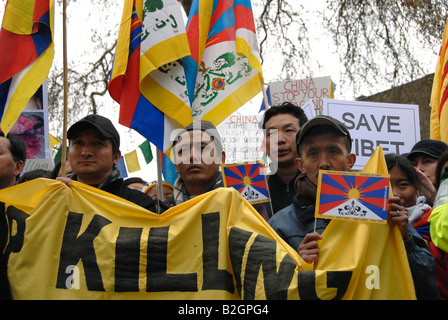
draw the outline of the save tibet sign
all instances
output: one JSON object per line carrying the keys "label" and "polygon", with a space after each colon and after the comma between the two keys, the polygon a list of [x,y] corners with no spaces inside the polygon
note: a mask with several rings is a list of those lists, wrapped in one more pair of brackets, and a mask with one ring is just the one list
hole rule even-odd
{"label": "save tibet sign", "polygon": [[408,153],[417,142],[420,141],[420,130],[419,107],[415,105],[383,103],[355,101],[345,101],[329,99],[324,99],[322,114],[331,116],[339,120],[344,123],[350,132],[352,140],[352,153],[356,154],[357,158],[355,165],[353,169],[357,170],[361,170],[365,165],[378,146],[382,146],[384,153],[392,153],[401,154]]}

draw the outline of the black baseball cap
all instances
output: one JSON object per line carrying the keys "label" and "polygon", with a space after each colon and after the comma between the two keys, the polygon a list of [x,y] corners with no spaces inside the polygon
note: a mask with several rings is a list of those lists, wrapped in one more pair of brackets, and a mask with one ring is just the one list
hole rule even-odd
{"label": "black baseball cap", "polygon": [[77,122],[70,127],[67,133],[67,138],[70,139],[77,133],[84,130],[92,128],[97,129],[104,138],[109,139],[115,140],[118,146],[120,146],[120,137],[118,132],[112,123],[109,119],[99,115],[88,115]]}
{"label": "black baseball cap", "polygon": [[350,134],[348,130],[344,124],[338,120],[330,116],[324,115],[318,115],[305,123],[301,128],[297,134],[296,139],[297,146],[299,146],[305,137],[311,130],[317,126],[329,126],[338,130],[342,135],[347,136],[350,143],[350,150],[351,148],[351,138]]}
{"label": "black baseball cap", "polygon": [[411,150],[407,157],[410,160],[414,159],[417,153],[421,153],[437,159],[440,158],[441,154],[446,150],[448,149],[448,145],[442,141],[429,139],[425,139],[416,143]]}

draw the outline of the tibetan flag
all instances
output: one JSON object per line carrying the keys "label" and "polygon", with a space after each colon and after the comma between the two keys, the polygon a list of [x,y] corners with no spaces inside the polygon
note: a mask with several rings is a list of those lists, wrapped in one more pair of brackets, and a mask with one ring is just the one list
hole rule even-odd
{"label": "tibetan flag", "polygon": [[126,127],[133,128],[164,152],[168,150],[171,145],[170,134],[174,129],[183,127],[192,122],[190,106],[186,88],[184,71],[181,58],[190,54],[188,43],[179,2],[175,0],[126,0],[124,4],[122,19],[119,32],[113,67],[109,82],[109,92],[112,98],[120,104],[120,111],[119,122]]}
{"label": "tibetan flag", "polygon": [[448,31],[448,20],[443,36],[442,43],[436,68],[433,84],[430,104],[431,108],[430,127],[430,138],[436,140],[441,140],[448,144],[448,65],[448,53],[447,49]]}
{"label": "tibetan flag", "polygon": [[193,120],[207,120],[217,125],[260,92],[263,80],[255,24],[250,0],[193,0],[187,25],[187,31],[191,52],[191,57],[184,58],[184,63]]}
{"label": "tibetan flag", "polygon": [[124,157],[122,156],[121,156],[116,166],[120,173],[120,174],[119,178],[123,178],[123,179],[128,177],[128,174],[126,166]]}
{"label": "tibetan flag", "polygon": [[9,0],[6,6],[0,34],[0,99],[1,129],[6,134],[10,131],[31,98],[47,78],[54,56],[53,32],[54,14],[54,0]]}
{"label": "tibetan flag", "polygon": [[365,174],[357,172],[344,172],[320,170],[319,175],[315,217],[321,218],[360,219],[358,220],[387,223],[387,214],[390,180],[389,175],[369,174]]}
{"label": "tibetan flag", "polygon": [[265,175],[264,164],[260,162],[258,163],[228,164],[221,165],[222,169],[223,181],[225,187],[231,187],[237,190],[245,199],[251,203],[258,203],[270,201],[269,191]]}
{"label": "tibetan flag", "polygon": [[174,186],[175,182],[179,176],[177,172],[174,164],[171,160],[166,154],[162,154],[161,156],[162,164],[162,171],[164,180]]}
{"label": "tibetan flag", "polygon": [[148,164],[153,160],[153,156],[150,143],[147,139],[146,141],[139,145],[139,149],[140,149],[145,159],[146,163],[147,164]]}

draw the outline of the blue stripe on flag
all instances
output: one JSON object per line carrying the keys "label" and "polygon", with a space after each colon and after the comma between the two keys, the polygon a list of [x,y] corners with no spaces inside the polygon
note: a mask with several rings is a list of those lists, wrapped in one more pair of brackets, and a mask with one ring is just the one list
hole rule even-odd
{"label": "blue stripe on flag", "polygon": [[249,0],[234,0],[234,6],[241,5],[246,7],[250,9],[251,10],[252,10],[251,1]]}
{"label": "blue stripe on flag", "polygon": [[41,18],[39,21],[40,24],[37,32],[31,35],[35,46],[37,57],[39,57],[48,47],[51,44],[52,40],[51,30],[49,24],[49,16],[50,16],[49,12],[46,12]]}
{"label": "blue stripe on flag", "polygon": [[178,173],[176,171],[174,163],[164,154],[163,155],[163,166],[162,171],[164,179],[167,182],[174,186],[175,182],[178,177]]}

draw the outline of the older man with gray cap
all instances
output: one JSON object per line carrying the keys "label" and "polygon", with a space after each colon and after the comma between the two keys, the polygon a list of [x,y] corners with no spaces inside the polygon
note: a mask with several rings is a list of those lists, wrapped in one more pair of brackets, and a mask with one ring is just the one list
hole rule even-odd
{"label": "older man with gray cap", "polygon": [[425,195],[428,203],[432,204],[437,193],[436,187],[436,169],[439,158],[444,151],[448,149],[448,145],[442,141],[429,139],[425,139],[416,143],[411,150],[407,157],[412,163],[416,170],[420,180],[426,187],[430,191]]}
{"label": "older man with gray cap", "polygon": [[119,178],[120,172],[115,166],[121,158],[120,145],[120,137],[118,132],[110,120],[99,115],[88,115],[71,126],[67,133],[69,144],[68,157],[73,173],[64,178],[56,178],[70,186],[70,180],[78,181],[108,192],[132,202],[145,208],[156,213],[155,201],[145,194],[139,191],[130,189],[123,184],[123,179]]}

